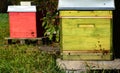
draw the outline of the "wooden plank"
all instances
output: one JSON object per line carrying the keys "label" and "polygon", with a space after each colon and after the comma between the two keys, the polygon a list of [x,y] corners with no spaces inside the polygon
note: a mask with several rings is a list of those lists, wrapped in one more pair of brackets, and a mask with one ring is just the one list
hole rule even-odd
{"label": "wooden plank", "polygon": [[107,16],[110,16],[111,17],[112,15],[112,11],[60,11],[60,16],[99,16],[97,17],[101,16],[105,16],[103,17]]}
{"label": "wooden plank", "polygon": [[106,19],[104,18],[109,19],[113,17],[111,16],[98,16],[100,17],[92,16],[87,17],[89,16],[81,16],[83,17],[79,16],[61,16],[58,18],[79,18],[83,19],[90,18],[96,19],[97,18]]}
{"label": "wooden plank", "polygon": [[69,55],[69,53],[72,55],[79,55],[83,53],[83,54],[86,53],[84,54],[91,53],[97,53],[95,54],[100,53],[106,54],[110,53],[110,50],[102,50],[104,49],[99,50],[95,50],[91,49],[92,50],[63,50],[62,53],[66,55]]}
{"label": "wooden plank", "polygon": [[[96,50],[94,49],[99,50],[104,48],[106,50],[110,50],[111,45],[110,41],[111,43],[111,19],[94,19],[90,18],[92,19],[61,19],[61,24],[62,22],[61,28],[62,32],[61,39],[62,50],[64,51],[65,50],[90,50],[90,49],[94,50]],[[84,25],[84,27],[81,27],[81,25]],[[101,47],[98,46],[101,45]],[[99,41],[100,43],[97,42]]]}
{"label": "wooden plank", "polygon": [[14,39],[12,40],[22,39],[20,40],[24,39],[23,40],[27,39],[36,40],[41,40],[41,39],[46,37],[36,38],[15,38],[5,37],[5,40],[12,39],[10,40]]}
{"label": "wooden plank", "polygon": [[81,50],[76,51],[78,50],[74,51],[76,50],[72,51],[64,51],[63,49],[62,54],[62,59],[65,60],[111,60],[112,58],[112,52],[111,54],[110,50],[82,50],[80,51]]}
{"label": "wooden plank", "polygon": [[44,38],[46,37],[34,38],[15,38],[5,37],[6,44],[26,44],[30,43],[28,44],[32,43],[30,44],[34,43],[35,44],[36,42],[36,45],[40,45],[43,38]]}
{"label": "wooden plank", "polygon": [[[95,26],[95,28],[101,27],[104,28],[103,26],[107,25],[106,26],[109,26],[109,24],[111,23],[111,19],[106,19],[106,18],[105,19],[98,18],[98,19],[92,19],[93,18],[89,19],[88,17],[87,19],[78,19],[76,18],[75,20],[74,18],[70,19],[68,18],[68,19],[65,19],[63,18],[63,19],[61,19],[61,23],[62,23],[62,28],[71,28],[71,29],[76,29],[79,28],[78,25],[81,25],[82,24],[83,25],[84,24],[84,25],[91,25],[91,24]],[[106,27],[105,28],[106,28]]]}
{"label": "wooden plank", "polygon": [[112,55],[110,53],[105,55],[104,55],[101,53],[96,53],[98,54],[94,53],[82,53],[79,55],[63,55],[62,58],[64,60],[84,60],[88,61],[86,60],[90,61],[91,59],[91,61],[96,60],[102,60],[100,61],[105,60],[112,60]]}

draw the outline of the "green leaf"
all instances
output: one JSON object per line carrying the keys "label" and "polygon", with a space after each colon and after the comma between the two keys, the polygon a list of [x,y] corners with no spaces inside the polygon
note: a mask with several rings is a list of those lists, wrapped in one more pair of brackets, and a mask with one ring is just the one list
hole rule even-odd
{"label": "green leaf", "polygon": [[51,35],[53,34],[49,35],[49,39],[52,40],[53,35]]}

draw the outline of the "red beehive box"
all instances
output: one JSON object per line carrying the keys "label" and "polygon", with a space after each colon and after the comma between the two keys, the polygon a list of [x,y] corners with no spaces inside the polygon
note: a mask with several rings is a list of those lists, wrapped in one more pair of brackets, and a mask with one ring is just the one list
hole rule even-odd
{"label": "red beehive box", "polygon": [[10,38],[33,38],[37,37],[36,24],[36,7],[34,6],[8,6],[9,17],[10,31]]}

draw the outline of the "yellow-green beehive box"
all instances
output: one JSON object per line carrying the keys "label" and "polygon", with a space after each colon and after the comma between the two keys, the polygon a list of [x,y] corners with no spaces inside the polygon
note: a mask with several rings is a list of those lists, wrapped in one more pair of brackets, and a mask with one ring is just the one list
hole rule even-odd
{"label": "yellow-green beehive box", "polygon": [[[62,7],[60,11],[59,10],[60,21],[61,35],[60,33],[61,40],[60,38],[61,52],[62,58],[65,60],[111,60],[112,58],[112,25],[112,11],[110,10],[103,10],[101,7],[101,10],[90,10],[90,7],[88,11],[87,8],[84,10],[72,9],[66,10],[66,7],[64,11]],[[75,0],[77,4],[78,3],[77,0]],[[101,4],[103,3],[102,1]],[[66,1],[68,0],[64,0]],[[80,0],[82,1],[84,0]],[[94,0],[90,0],[92,1]],[[71,8],[73,8],[72,6]]]}
{"label": "yellow-green beehive box", "polygon": [[[112,45],[112,13],[111,11],[60,11],[60,16],[61,16],[60,20],[61,24],[61,46],[63,55],[63,59],[81,59],[86,60],[90,59],[101,60],[110,60],[111,58],[112,53],[111,49]],[[85,12],[85,14],[83,13]],[[79,16],[76,16],[77,15]]]}

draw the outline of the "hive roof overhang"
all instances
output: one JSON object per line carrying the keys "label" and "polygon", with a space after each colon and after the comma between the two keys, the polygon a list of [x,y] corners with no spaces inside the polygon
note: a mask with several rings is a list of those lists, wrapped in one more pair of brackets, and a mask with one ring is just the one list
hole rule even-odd
{"label": "hive roof overhang", "polygon": [[58,10],[114,10],[115,9],[114,0],[59,0],[58,6]]}

